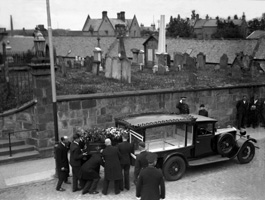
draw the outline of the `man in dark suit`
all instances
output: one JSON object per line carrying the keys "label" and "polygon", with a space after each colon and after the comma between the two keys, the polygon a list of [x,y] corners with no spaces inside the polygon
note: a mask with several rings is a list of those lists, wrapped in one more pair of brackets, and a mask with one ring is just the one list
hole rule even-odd
{"label": "man in dark suit", "polygon": [[81,164],[83,157],[87,155],[87,153],[82,153],[82,152],[79,145],[80,137],[81,136],[77,133],[73,135],[73,141],[70,146],[70,164],[72,168],[73,183],[72,187],[72,191],[74,192],[80,190],[78,187],[78,181],[79,173],[81,166]]}
{"label": "man in dark suit", "polygon": [[252,128],[256,128],[259,124],[259,115],[261,107],[261,103],[257,96],[255,96],[251,98],[251,100],[249,104],[248,117],[248,126],[251,126],[252,124]]}
{"label": "man in dark suit", "polygon": [[179,113],[182,114],[189,114],[190,113],[188,104],[186,102],[186,97],[181,97],[180,101],[179,102],[176,106],[176,108],[180,109],[179,110]]}
{"label": "man in dark suit", "polygon": [[65,189],[61,188],[63,182],[68,183],[70,183],[66,180],[68,179],[69,170],[68,151],[69,150],[67,144],[68,146],[68,137],[66,136],[62,137],[61,136],[61,141],[58,145],[58,146],[55,150],[56,163],[58,176],[58,180],[56,188],[57,191],[65,191]]}
{"label": "man in dark suit", "polygon": [[120,182],[122,178],[122,172],[120,162],[121,155],[120,154],[117,147],[111,145],[111,140],[107,138],[105,141],[106,148],[102,151],[102,155],[105,163],[104,164],[104,177],[102,194],[107,195],[108,188],[109,184],[110,181],[114,181],[114,186],[115,194],[119,194],[120,192]]}
{"label": "man in dark suit", "polygon": [[137,182],[136,189],[136,195],[137,199],[142,200],[157,200],[164,199],[165,197],[165,185],[163,175],[161,170],[156,168],[155,167],[157,159],[157,155],[153,153],[149,152],[148,153],[146,157],[148,161],[148,167],[147,167],[140,172],[139,178]]}
{"label": "man in dark suit", "polygon": [[122,138],[123,141],[122,142],[118,144],[118,149],[121,155],[121,159],[120,161],[122,170],[124,174],[123,175],[123,180],[121,180],[120,189],[121,190],[123,190],[123,187],[128,190],[130,189],[130,181],[129,177],[130,165],[130,161],[131,153],[134,153],[134,150],[133,145],[128,142],[128,135],[123,135]]}
{"label": "man in dark suit", "polygon": [[202,116],[208,117],[208,112],[205,108],[204,104],[201,104],[200,107],[198,114]]}
{"label": "man in dark suit", "polygon": [[141,170],[146,167],[148,166],[148,162],[146,158],[147,153],[148,153],[146,149],[145,148],[145,143],[143,142],[139,142],[139,146],[140,154],[139,154],[136,156],[134,172],[134,182],[136,185],[137,181],[137,180]]}
{"label": "man in dark suit", "polygon": [[80,180],[81,178],[84,183],[85,181],[85,185],[83,189],[82,194],[86,194],[87,192],[90,194],[95,194],[100,193],[96,190],[97,188],[97,186],[100,179],[100,174],[99,176],[100,169],[100,165],[104,166],[103,165],[103,161],[100,152],[98,151],[91,156],[89,160],[88,160],[81,166],[80,175]]}
{"label": "man in dark suit", "polygon": [[249,106],[249,102],[247,101],[247,97],[244,95],[242,99],[238,101],[236,105],[237,113],[237,127],[238,129],[245,128],[245,124],[247,119],[248,110]]}

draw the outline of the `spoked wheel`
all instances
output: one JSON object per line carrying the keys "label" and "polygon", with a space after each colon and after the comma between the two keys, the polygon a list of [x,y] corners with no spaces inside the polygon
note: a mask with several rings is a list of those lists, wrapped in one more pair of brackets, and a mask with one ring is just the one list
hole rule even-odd
{"label": "spoked wheel", "polygon": [[184,159],[179,156],[175,156],[168,159],[168,160],[163,167],[163,173],[166,180],[170,181],[174,181],[180,179],[184,174],[186,170],[186,164],[184,160]]}
{"label": "spoked wheel", "polygon": [[255,148],[254,144],[250,142],[246,142],[241,148],[237,156],[238,160],[241,164],[245,164],[250,162],[254,157],[255,153]]}
{"label": "spoked wheel", "polygon": [[228,156],[229,154],[233,149],[236,143],[235,144],[235,139],[233,135],[231,133],[228,133],[221,135],[219,139],[218,140],[217,145],[217,149],[218,153],[224,156]]}

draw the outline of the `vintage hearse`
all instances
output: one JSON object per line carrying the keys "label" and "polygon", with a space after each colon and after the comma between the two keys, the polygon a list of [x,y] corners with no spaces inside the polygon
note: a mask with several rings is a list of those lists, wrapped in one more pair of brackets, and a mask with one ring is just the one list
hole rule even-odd
{"label": "vintage hearse", "polygon": [[194,114],[185,115],[181,115],[173,113],[145,113],[116,118],[115,119],[115,123],[116,127],[122,127],[130,130],[130,142],[135,144],[135,154],[139,153],[138,147],[138,143],[143,140],[146,144],[146,147],[148,151],[157,153],[158,157],[157,167],[161,168],[166,180],[172,181],[180,179],[184,174],[187,167],[207,164],[217,162],[226,161],[237,157],[240,164],[249,163],[253,158],[255,154],[255,146],[256,140],[247,136],[237,135],[237,129],[232,127],[230,128],[216,129],[215,127],[217,120],[215,119]]}

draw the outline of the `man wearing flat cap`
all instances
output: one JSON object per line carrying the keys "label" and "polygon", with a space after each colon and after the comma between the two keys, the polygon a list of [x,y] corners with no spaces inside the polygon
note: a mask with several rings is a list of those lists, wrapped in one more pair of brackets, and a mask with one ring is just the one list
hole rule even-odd
{"label": "man wearing flat cap", "polygon": [[147,156],[146,157],[148,161],[148,167],[145,168],[141,170],[137,183],[136,188],[136,198],[139,200],[157,200],[164,199],[165,197],[165,184],[162,172],[160,169],[155,168],[156,163],[157,159],[157,155],[154,153],[148,152]]}
{"label": "man wearing flat cap", "polygon": [[176,104],[176,108],[178,108],[179,112],[179,114],[189,114],[190,113],[188,104],[186,102],[186,97],[181,97],[181,98],[177,105]]}
{"label": "man wearing flat cap", "polygon": [[139,142],[139,146],[140,154],[139,154],[136,156],[134,172],[134,182],[136,185],[137,181],[137,180],[141,170],[146,167],[148,166],[148,162],[146,158],[147,153],[148,153],[146,149],[145,148],[145,143],[143,142]]}

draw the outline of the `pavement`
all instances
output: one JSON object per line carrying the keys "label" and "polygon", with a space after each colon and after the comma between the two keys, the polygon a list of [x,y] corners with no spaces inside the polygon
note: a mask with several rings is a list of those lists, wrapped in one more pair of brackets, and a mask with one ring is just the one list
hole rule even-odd
{"label": "pavement", "polygon": [[[52,157],[49,158],[37,159],[20,162],[9,164],[0,165],[0,190],[3,189],[31,183],[38,182],[47,181],[55,179],[55,159]],[[249,136],[258,140],[262,140],[265,139],[265,128],[261,127],[253,129],[253,128],[246,128],[247,133]]]}

